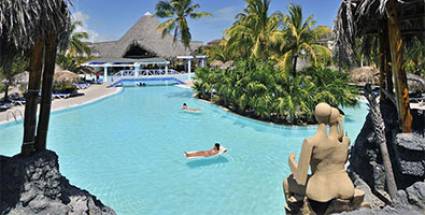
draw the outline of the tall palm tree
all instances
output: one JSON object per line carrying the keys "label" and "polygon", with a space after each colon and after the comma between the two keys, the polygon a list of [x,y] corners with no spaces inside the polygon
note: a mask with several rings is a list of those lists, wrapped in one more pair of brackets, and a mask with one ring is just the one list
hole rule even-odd
{"label": "tall palm tree", "polygon": [[169,33],[173,32],[174,43],[179,39],[180,39],[185,47],[190,49],[190,43],[192,38],[187,18],[198,19],[204,17],[212,15],[206,12],[201,12],[195,11],[200,8],[200,5],[192,2],[192,0],[160,0],[156,6],[156,15],[161,18],[165,18],[169,19],[160,24],[158,28],[162,31],[162,35],[164,36]]}
{"label": "tall palm tree", "polygon": [[247,5],[243,12],[237,15],[238,20],[235,23],[226,33],[229,38],[230,47],[237,52],[241,51],[250,57],[266,59],[269,55],[270,35],[277,31],[279,26],[279,18],[281,17],[281,13],[276,12],[270,15],[269,14],[269,9],[271,0],[245,0]]}
{"label": "tall palm tree", "polygon": [[283,17],[283,21],[284,27],[283,31],[279,32],[274,35],[275,41],[279,41],[281,45],[279,45],[277,50],[278,54],[277,61],[278,59],[280,65],[285,66],[292,66],[291,70],[294,77],[296,76],[296,70],[299,57],[310,58],[315,65],[319,57],[330,59],[331,53],[330,49],[323,45],[318,43],[319,37],[331,31],[328,28],[321,26],[314,28],[315,22],[312,16],[310,16],[304,19],[301,6],[291,4],[289,7],[289,14]]}
{"label": "tall palm tree", "polygon": [[[22,149],[22,155],[30,155],[36,151],[40,151],[46,149],[46,140],[51,104],[51,95],[54,66],[57,50],[59,45],[68,40],[69,33],[70,15],[67,0],[35,0],[31,1],[21,0],[2,0],[0,3],[0,60],[0,66],[7,65],[17,54],[29,55],[29,78],[24,119],[24,135]],[[37,101],[40,94],[40,87],[41,85],[41,104],[39,118],[37,127]]]}
{"label": "tall palm tree", "polygon": [[74,72],[78,73],[83,71],[86,67],[80,66],[85,62],[91,59],[91,49],[87,42],[86,42],[89,38],[89,33],[82,31],[77,31],[79,26],[83,26],[81,21],[73,21],[70,27],[71,34],[65,50],[59,53],[57,57],[56,64],[60,65],[64,69]]}
{"label": "tall palm tree", "polygon": [[81,31],[77,31],[78,27],[83,25],[81,21],[75,21],[71,24],[70,31],[72,32],[69,40],[68,47],[66,53],[66,55],[73,58],[78,57],[83,55],[87,56],[91,54],[91,49],[85,41],[89,39],[89,35],[88,32]]}

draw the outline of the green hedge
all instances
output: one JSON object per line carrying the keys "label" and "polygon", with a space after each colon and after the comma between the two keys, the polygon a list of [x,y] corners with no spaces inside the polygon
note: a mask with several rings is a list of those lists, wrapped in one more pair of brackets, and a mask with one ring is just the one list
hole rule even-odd
{"label": "green hedge", "polygon": [[294,77],[287,72],[279,71],[277,67],[268,62],[264,62],[251,60],[243,60],[235,63],[233,67],[225,70],[210,68],[198,68],[196,72],[194,87],[199,98],[209,100],[213,102],[226,107],[237,113],[257,119],[279,123],[290,124],[301,124],[314,123],[313,111],[316,104],[320,102],[326,102],[334,106],[356,105],[358,92],[356,88],[348,85],[348,75],[328,68],[309,68],[300,72]]}

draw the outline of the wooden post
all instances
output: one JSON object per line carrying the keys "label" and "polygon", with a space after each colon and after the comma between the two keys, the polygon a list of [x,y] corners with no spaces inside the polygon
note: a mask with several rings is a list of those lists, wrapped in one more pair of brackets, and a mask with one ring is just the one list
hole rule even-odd
{"label": "wooden post", "polygon": [[402,38],[398,19],[397,10],[397,0],[389,0],[387,4],[388,29],[390,49],[391,53],[392,71],[394,77],[396,93],[396,97],[398,113],[400,125],[400,129],[405,133],[410,133],[412,130],[412,116],[410,112],[409,91],[407,83],[407,79],[406,72],[402,69],[403,63],[403,58],[404,46]]}
{"label": "wooden post", "polygon": [[42,151],[46,149],[46,142],[50,115],[52,99],[52,95],[53,81],[55,69],[56,56],[57,52],[57,37],[54,33],[50,33],[47,38],[45,51],[44,64],[42,87],[41,102],[39,119],[38,121],[37,134],[35,146],[36,151]]}
{"label": "wooden post", "polygon": [[[380,54],[381,59],[380,72],[381,98],[380,96],[381,101],[386,98],[390,99],[392,102],[394,99],[393,97],[389,98],[387,97],[393,95],[393,84],[392,77],[393,77],[390,65],[391,59],[391,55],[389,46],[388,33],[387,20],[383,20],[385,21],[382,23],[383,29],[383,30],[380,36]],[[384,92],[385,90],[388,94],[388,95]],[[394,104],[396,105],[396,103],[394,100]]]}
{"label": "wooden post", "polygon": [[38,106],[38,98],[40,90],[40,85],[42,72],[43,60],[44,43],[42,39],[37,39],[31,51],[30,66],[29,76],[28,89],[26,97],[26,101],[24,119],[24,131],[23,144],[21,150],[22,155],[27,156],[31,155],[34,151],[36,123],[36,119]]}

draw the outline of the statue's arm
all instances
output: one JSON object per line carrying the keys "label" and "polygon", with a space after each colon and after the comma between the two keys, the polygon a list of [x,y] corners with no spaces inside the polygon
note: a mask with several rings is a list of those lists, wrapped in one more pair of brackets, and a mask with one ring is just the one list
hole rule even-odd
{"label": "statue's arm", "polygon": [[295,179],[299,185],[306,185],[308,173],[308,171],[310,164],[313,149],[314,145],[309,141],[308,140],[304,140],[300,156],[298,163],[299,164],[294,167],[296,167],[294,172]]}
{"label": "statue's arm", "polygon": [[291,173],[294,174],[296,173],[298,166],[297,162],[295,158],[295,153],[292,152],[289,156],[288,163],[291,170]]}

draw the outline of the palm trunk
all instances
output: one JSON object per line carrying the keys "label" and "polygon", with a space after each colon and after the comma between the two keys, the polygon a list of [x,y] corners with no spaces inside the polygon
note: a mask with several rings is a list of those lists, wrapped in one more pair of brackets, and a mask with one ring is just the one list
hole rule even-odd
{"label": "palm trunk", "polygon": [[43,54],[44,44],[41,39],[37,39],[31,52],[30,66],[28,87],[28,91],[26,97],[26,102],[24,120],[24,131],[23,144],[21,149],[21,153],[25,156],[31,155],[34,151],[35,137],[36,124],[37,108],[37,101],[39,93],[40,87],[41,78],[43,62]]}
{"label": "palm trunk", "polygon": [[293,63],[292,67],[293,66],[292,70],[292,74],[295,79],[296,75],[296,71],[298,56],[296,53],[293,57]]}
{"label": "palm trunk", "polygon": [[7,101],[9,96],[8,97],[9,87],[9,82],[5,84],[4,98],[2,99],[5,101]]}
{"label": "palm trunk", "polygon": [[389,39],[390,48],[391,52],[392,72],[395,80],[396,98],[400,125],[400,129],[405,133],[410,133],[412,130],[412,116],[410,112],[409,93],[409,89],[408,89],[406,72],[402,69],[403,61],[403,56],[404,46],[399,25],[397,12],[396,8],[397,4],[397,0],[390,0],[387,4],[388,27]]}
{"label": "palm trunk", "polygon": [[370,105],[370,111],[371,117],[373,124],[377,142],[379,145],[385,171],[385,177],[388,191],[392,199],[394,200],[397,192],[397,188],[391,161],[390,156],[388,152],[388,148],[385,133],[385,126],[380,109],[380,107],[372,93],[370,89],[366,94],[368,100]]}
{"label": "palm trunk", "polygon": [[55,34],[49,34],[47,39],[45,51],[44,64],[43,76],[41,100],[40,113],[38,123],[37,132],[37,136],[35,148],[38,151],[42,151],[46,149],[46,142],[50,116],[52,97],[52,90],[54,73],[55,69],[55,65],[57,50],[57,38]]}

